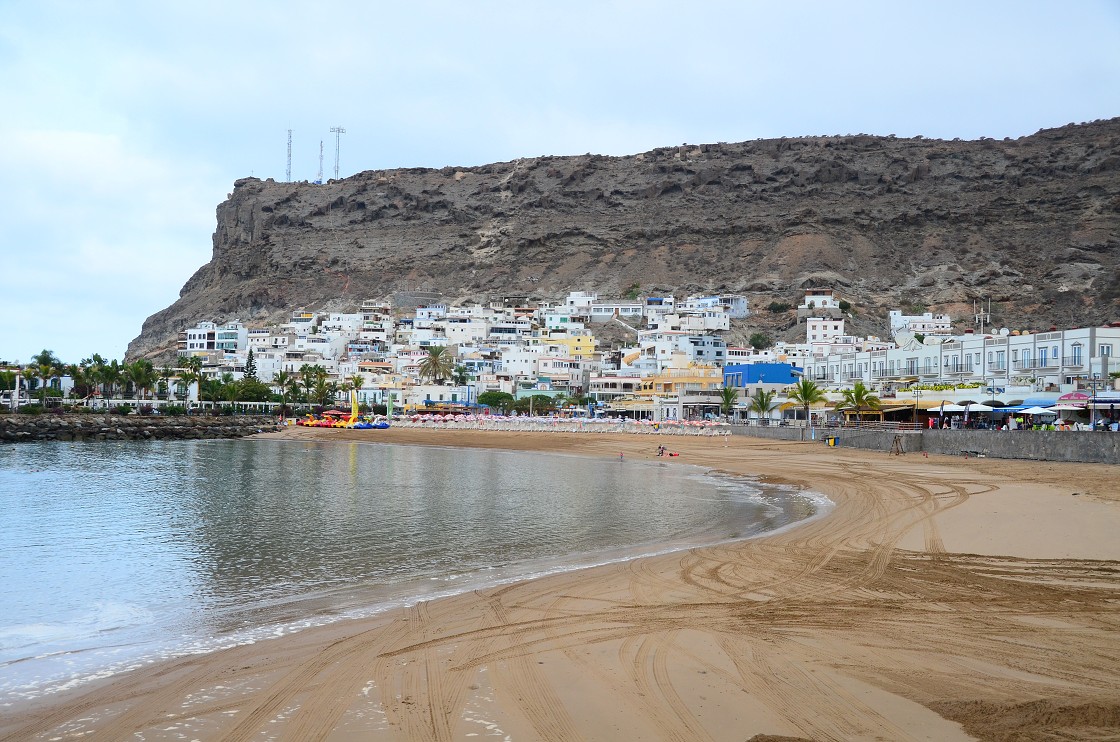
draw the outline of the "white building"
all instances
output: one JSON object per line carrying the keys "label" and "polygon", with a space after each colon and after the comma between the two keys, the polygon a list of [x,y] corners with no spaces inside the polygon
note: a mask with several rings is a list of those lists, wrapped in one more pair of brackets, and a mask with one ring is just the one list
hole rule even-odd
{"label": "white building", "polygon": [[952,335],[951,318],[946,314],[934,314],[930,312],[926,312],[920,315],[903,315],[900,310],[890,310],[889,315],[890,330],[893,336],[901,332],[908,332],[925,336],[931,335],[944,336]]}
{"label": "white building", "polygon": [[217,325],[213,322],[202,321],[197,323],[195,327],[189,328],[186,332],[185,347],[180,347],[180,352],[187,355],[199,355],[216,350],[216,341]]}
{"label": "white building", "polygon": [[248,330],[240,321],[233,321],[223,325],[216,330],[215,337],[215,350],[224,351],[230,353],[237,353],[246,351],[248,346]]}
{"label": "white building", "polygon": [[688,297],[679,308],[687,312],[721,309],[732,319],[741,319],[749,316],[749,303],[746,297],[740,295],[725,294],[704,296],[698,295]]}
{"label": "white building", "polygon": [[797,308],[797,314],[798,320],[808,317],[841,317],[840,301],[835,295],[833,289],[806,289],[801,302]]}
{"label": "white building", "polygon": [[1088,380],[1097,379],[1104,383],[1110,371],[1120,371],[1120,363],[1112,359],[1120,349],[1120,327],[1098,327],[1030,334],[984,335],[965,334],[943,342],[910,343],[902,347],[825,355],[806,363],[806,375],[824,385],[847,386],[859,379],[872,388],[914,382],[948,384],[979,383],[985,389],[1021,388],[1037,392],[1068,392],[1084,386]]}

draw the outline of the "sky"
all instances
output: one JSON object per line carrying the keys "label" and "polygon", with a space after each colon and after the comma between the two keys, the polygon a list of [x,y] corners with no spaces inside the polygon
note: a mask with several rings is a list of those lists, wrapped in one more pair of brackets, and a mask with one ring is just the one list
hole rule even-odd
{"label": "sky", "polygon": [[174,303],[187,279],[211,258],[216,209],[241,177],[286,179],[288,129],[292,130],[291,179],[314,180],[322,141],[324,177],[334,176],[336,126],[340,177],[375,168],[469,166],[542,155],[631,154],[663,146],[801,135],[868,134],[962,139],[1020,137],[1045,128],[1120,116],[1120,0],[1058,2],[683,2],[584,0],[541,2],[220,0],[187,2],[0,0],[0,361],[23,362],[45,348],[71,363],[94,354],[120,359],[146,317]]}

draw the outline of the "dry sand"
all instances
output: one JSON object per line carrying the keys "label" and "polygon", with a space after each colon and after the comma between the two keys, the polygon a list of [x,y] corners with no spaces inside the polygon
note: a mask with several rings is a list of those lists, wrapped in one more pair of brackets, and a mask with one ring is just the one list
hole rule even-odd
{"label": "dry sand", "polygon": [[652,458],[659,442],[682,454],[675,461],[800,485],[828,495],[838,504],[829,516],[769,537],[574,572],[419,604],[373,619],[348,621],[253,645],[162,663],[9,712],[0,724],[3,739],[440,740],[493,737],[517,740],[811,740],[1120,739],[1120,469],[1109,466],[888,455],[734,436],[727,442],[709,438],[410,430],[362,431],[292,429],[277,436],[549,451],[627,459]]}

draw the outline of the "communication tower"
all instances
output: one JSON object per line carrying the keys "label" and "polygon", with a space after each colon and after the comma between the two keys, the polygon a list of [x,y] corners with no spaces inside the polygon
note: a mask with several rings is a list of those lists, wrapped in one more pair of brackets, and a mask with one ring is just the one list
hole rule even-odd
{"label": "communication tower", "polygon": [[974,299],[974,321],[978,328],[981,335],[984,333],[984,325],[991,323],[991,301],[989,297],[987,310],[985,311],[983,299],[981,300],[978,307]]}
{"label": "communication tower", "polygon": [[287,182],[291,182],[291,172],[292,150],[292,131],[289,127],[287,131],[287,156],[286,179]]}
{"label": "communication tower", "polygon": [[323,180],[323,142],[321,139],[320,143],[319,164],[318,173],[317,177],[315,181],[316,184],[322,184]]}
{"label": "communication tower", "polygon": [[338,180],[339,174],[339,159],[340,139],[340,135],[347,132],[346,130],[340,126],[331,127],[330,131],[336,135],[336,150],[335,155],[334,178]]}

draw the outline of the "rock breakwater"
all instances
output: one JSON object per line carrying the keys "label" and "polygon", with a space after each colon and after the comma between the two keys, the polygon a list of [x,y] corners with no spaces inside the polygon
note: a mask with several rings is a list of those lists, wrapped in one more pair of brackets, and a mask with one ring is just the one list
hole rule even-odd
{"label": "rock breakwater", "polygon": [[125,416],[104,414],[26,415],[0,415],[0,441],[17,442],[51,440],[70,441],[200,439],[235,438],[263,432],[278,430],[280,426],[275,418],[270,416],[179,416],[171,417],[131,415]]}

